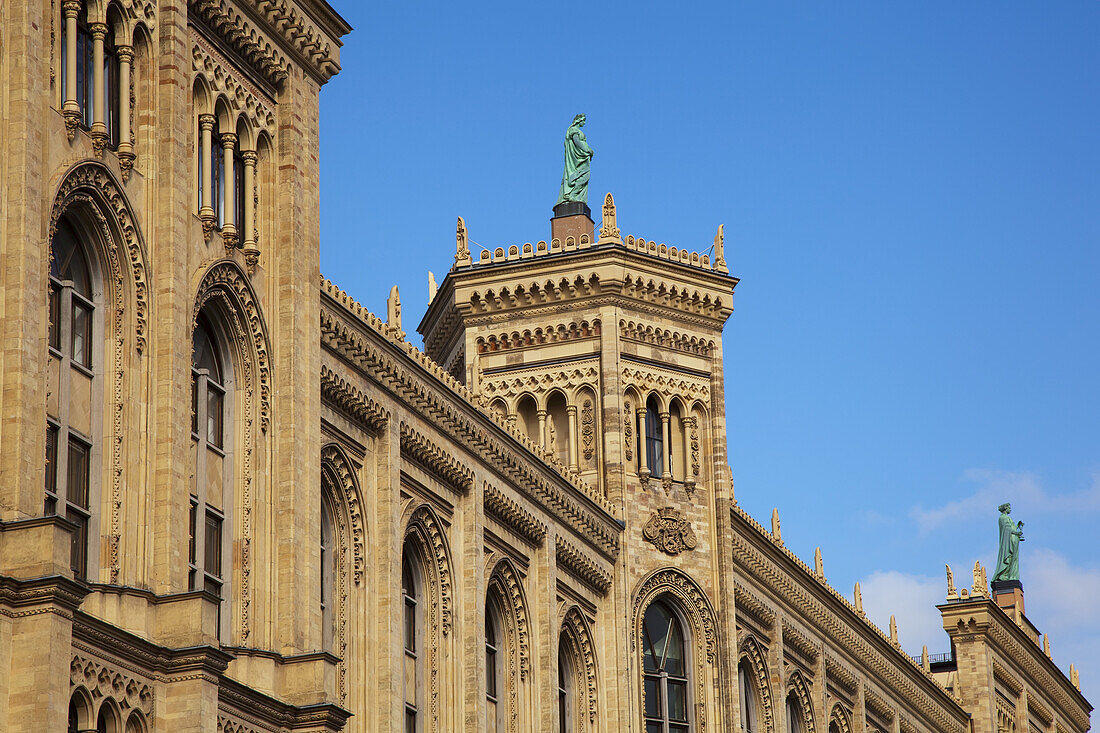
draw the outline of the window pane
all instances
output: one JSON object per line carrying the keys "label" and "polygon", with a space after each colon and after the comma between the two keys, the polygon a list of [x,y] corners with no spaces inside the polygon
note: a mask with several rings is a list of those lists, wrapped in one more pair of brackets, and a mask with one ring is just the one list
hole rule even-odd
{"label": "window pane", "polygon": [[417,729],[416,724],[416,712],[411,710],[406,709],[405,720],[405,733],[416,733]]}
{"label": "window pane", "polygon": [[46,490],[52,493],[56,493],[57,485],[57,463],[58,455],[57,451],[58,433],[58,428],[51,426],[47,426],[46,433],[46,455],[45,478],[45,486]]}
{"label": "window pane", "polygon": [[487,646],[486,655],[486,688],[488,697],[496,698],[497,694],[497,687],[496,650]]}
{"label": "window pane", "polygon": [[674,617],[668,638],[664,670],[670,675],[682,677],[685,675],[684,652],[683,636],[681,630],[680,625]]}
{"label": "window pane", "polygon": [[206,516],[205,535],[205,546],[204,569],[207,573],[218,578],[222,578],[222,518],[208,512]]}
{"label": "window pane", "polygon": [[667,685],[668,703],[668,714],[671,721],[687,722],[687,692],[685,683],[669,680]]}
{"label": "window pane", "polygon": [[72,310],[72,357],[73,361],[87,367],[91,365],[91,357],[90,353],[92,320],[91,315],[91,309],[79,303],[74,300]]}
{"label": "window pane", "polygon": [[664,733],[662,724],[658,722],[650,722],[646,724],[646,733]]}
{"label": "window pane", "polygon": [[646,676],[644,680],[645,708],[645,716],[648,718],[662,718],[660,694],[660,681],[658,677]]}
{"label": "window pane", "polygon": [[69,443],[67,501],[86,509],[88,508],[88,460],[89,448],[71,438]]}
{"label": "window pane", "polygon": [[50,289],[49,304],[49,317],[50,321],[49,330],[49,345],[56,349],[60,349],[60,302],[61,296],[60,289],[55,286],[51,285]]}
{"label": "window pane", "polygon": [[224,394],[208,382],[207,403],[207,439],[209,443],[219,448],[223,448],[223,416]]}
{"label": "window pane", "polygon": [[405,605],[404,627],[405,633],[405,650],[412,652],[417,652],[416,635],[416,627],[415,614],[416,608],[415,603],[412,599],[406,598]]}
{"label": "window pane", "polygon": [[189,519],[189,563],[193,565],[196,563],[196,547],[197,525],[197,514],[198,508],[196,504],[192,502],[190,506]]}
{"label": "window pane", "polygon": [[198,435],[198,376],[194,371],[192,374],[192,402],[191,406],[192,414],[191,429],[193,435]]}
{"label": "window pane", "polygon": [[71,568],[76,576],[82,578],[86,577],[86,561],[87,533],[86,518],[81,514],[73,510],[68,510],[66,518],[78,527],[71,535]]}

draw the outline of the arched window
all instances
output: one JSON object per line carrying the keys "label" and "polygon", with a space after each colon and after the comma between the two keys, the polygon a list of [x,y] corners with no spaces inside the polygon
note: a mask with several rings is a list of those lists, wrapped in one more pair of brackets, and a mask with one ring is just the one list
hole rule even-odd
{"label": "arched window", "polygon": [[757,729],[756,695],[752,683],[752,673],[746,662],[742,661],[738,667],[738,687],[740,699],[740,716],[741,730],[747,733],[755,733]]}
{"label": "arched window", "polygon": [[216,115],[211,135],[210,158],[209,162],[211,179],[212,201],[216,217],[216,224],[219,229],[225,224],[225,190],[226,184],[224,166],[224,147],[222,141],[222,132]]}
{"label": "arched window", "polygon": [[320,561],[320,601],[322,621],[322,649],[332,650],[335,628],[335,608],[334,603],[336,580],[334,526],[334,517],[332,504],[326,493],[322,492],[321,497],[319,563]]}
{"label": "arched window", "polygon": [[425,655],[422,592],[422,585],[417,565],[414,561],[416,551],[406,544],[402,560],[403,631],[404,661],[403,679],[404,697],[404,733],[417,733],[421,728],[423,662]]}
{"label": "arched window", "polygon": [[486,604],[485,619],[485,650],[486,672],[486,730],[490,733],[504,729],[501,724],[502,714],[504,707],[500,701],[500,683],[503,678],[501,664],[502,655],[498,639],[499,613],[491,601]]}
{"label": "arched window", "polygon": [[119,84],[119,57],[115,39],[114,24],[109,23],[104,41],[103,65],[104,121],[108,138],[108,144],[115,149],[119,145],[120,119],[121,109],[120,104],[121,92]]}
{"label": "arched window", "polygon": [[[189,521],[189,586],[191,590],[204,589],[222,599],[221,609],[229,596],[227,587],[229,559],[223,549],[227,514],[233,508],[229,478],[231,471],[227,453],[227,393],[231,376],[227,359],[217,333],[206,313],[200,312],[193,335],[192,370],[192,447],[194,463],[194,474]],[[227,615],[219,611],[219,634],[224,641],[227,631]]]}
{"label": "arched window", "polygon": [[560,733],[571,733],[575,730],[574,711],[575,705],[573,672],[568,653],[569,641],[564,633],[559,636],[558,669],[558,695],[559,729]]}
{"label": "arched window", "polygon": [[58,222],[52,243],[49,293],[48,380],[46,443],[45,515],[62,514],[78,528],[71,534],[71,568],[77,577],[86,577],[89,527],[92,516],[91,460],[94,442],[93,396],[94,378],[92,354],[95,309],[92,273],[85,246],[71,222],[63,216]]}
{"label": "arched window", "polygon": [[651,476],[658,478],[663,476],[665,467],[664,439],[662,422],[656,398],[651,395],[646,405],[645,422],[645,440],[646,460]]}
{"label": "arched window", "polygon": [[104,702],[100,707],[99,713],[97,719],[96,733],[121,733],[118,717],[112,705],[108,702]]}
{"label": "arched window", "polygon": [[684,733],[690,729],[690,712],[687,651],[682,622],[672,607],[662,600],[656,600],[646,610],[643,626],[643,655],[644,709],[646,733]]}
{"label": "arched window", "polygon": [[787,733],[803,733],[804,729],[801,707],[798,700],[797,694],[793,690],[788,693],[786,704]]}
{"label": "arched window", "polygon": [[[93,121],[95,71],[92,39],[88,22],[86,8],[82,2],[75,19],[75,42],[69,42],[70,23],[64,13],[61,25],[61,87],[63,100],[74,99],[79,109],[80,124],[89,129]],[[68,71],[70,46],[75,46],[75,78],[70,80]]]}

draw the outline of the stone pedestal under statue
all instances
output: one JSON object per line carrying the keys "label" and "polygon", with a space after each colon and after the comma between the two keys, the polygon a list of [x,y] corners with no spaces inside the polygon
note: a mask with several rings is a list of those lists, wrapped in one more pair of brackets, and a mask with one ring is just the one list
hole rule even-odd
{"label": "stone pedestal under statue", "polygon": [[590,241],[594,241],[594,223],[591,217],[591,210],[586,203],[578,201],[559,202],[553,209],[554,214],[551,220],[551,239],[559,239],[564,245],[568,237],[573,237],[575,242],[579,243],[582,234],[587,234]]}
{"label": "stone pedestal under statue", "polygon": [[1022,584],[1019,580],[1001,580],[992,582],[991,586],[994,603],[1015,619],[1017,610],[1021,616],[1024,615],[1024,596]]}

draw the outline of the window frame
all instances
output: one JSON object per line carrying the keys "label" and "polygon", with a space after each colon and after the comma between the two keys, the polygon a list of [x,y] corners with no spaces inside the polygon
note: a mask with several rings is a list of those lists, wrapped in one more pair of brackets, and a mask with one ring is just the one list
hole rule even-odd
{"label": "window frame", "polygon": [[667,468],[664,464],[664,434],[660,411],[655,397],[651,395],[646,403],[644,425],[645,429],[644,446],[647,465],[652,478],[662,478]]}
{"label": "window frame", "polygon": [[[422,555],[411,539],[406,539],[402,554],[401,575],[402,605],[402,620],[401,624],[403,656],[402,677],[402,708],[405,733],[417,733],[422,730],[425,717],[424,690],[425,669],[428,651],[426,635],[424,595],[426,588]],[[410,668],[415,676],[411,698],[408,691]]]}
{"label": "window frame", "polygon": [[[692,645],[689,627],[682,612],[672,600],[662,596],[655,599],[649,604],[643,614],[642,629],[643,638],[639,640],[642,647],[642,703],[643,729],[648,733],[689,733],[695,729],[693,710]],[[656,657],[657,651],[649,636],[647,618],[655,607],[663,608],[667,612],[670,622],[665,638],[662,663],[654,670],[647,669],[645,648],[648,643],[651,657]],[[672,630],[678,631],[682,653],[683,674],[672,674],[666,667]],[[672,720],[669,703],[669,691],[674,685],[683,691],[684,719]],[[657,699],[656,714],[650,714],[650,700],[647,691],[652,682]]]}

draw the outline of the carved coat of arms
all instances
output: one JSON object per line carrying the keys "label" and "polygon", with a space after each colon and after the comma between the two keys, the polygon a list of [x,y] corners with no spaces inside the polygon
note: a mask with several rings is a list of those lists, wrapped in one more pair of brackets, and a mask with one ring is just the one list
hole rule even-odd
{"label": "carved coat of arms", "polygon": [[665,507],[654,512],[643,527],[643,535],[645,539],[652,543],[660,550],[671,555],[676,555],[683,551],[695,549],[697,543],[697,539],[691,527],[690,521],[673,507]]}

